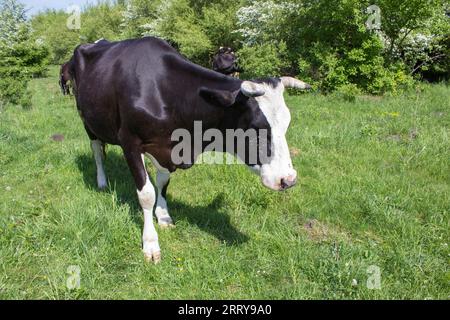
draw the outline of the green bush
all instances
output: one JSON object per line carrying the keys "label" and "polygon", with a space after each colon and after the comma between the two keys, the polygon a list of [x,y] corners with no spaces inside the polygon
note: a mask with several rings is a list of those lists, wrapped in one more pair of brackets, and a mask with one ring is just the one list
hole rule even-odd
{"label": "green bush", "polygon": [[21,42],[10,47],[0,46],[0,99],[5,103],[9,103],[29,107],[31,104],[31,99],[27,90],[27,85],[31,77],[36,76],[44,76],[47,68],[47,60],[48,52],[47,48],[41,45],[25,43]]}
{"label": "green bush", "polygon": [[50,10],[32,17],[31,23],[34,36],[42,41],[50,50],[50,63],[60,65],[68,60],[73,53],[74,49],[80,41],[77,31],[68,29],[66,25],[68,16],[64,12],[60,11]]}
{"label": "green bush", "polygon": [[100,2],[96,5],[89,5],[81,14],[81,30],[72,30],[67,27],[67,20],[69,16],[64,11],[48,10],[37,15],[32,18],[31,23],[34,37],[41,39],[46,46],[50,49],[50,63],[60,65],[68,61],[72,55],[76,46],[82,43],[94,42],[102,38],[114,41],[122,38],[122,31],[123,13],[124,7],[118,4],[114,5],[106,2]]}
{"label": "green bush", "polygon": [[235,13],[238,7],[239,2],[231,2],[220,0],[199,2],[192,0],[174,0],[162,3],[157,7],[156,19],[149,19],[150,22],[140,27],[146,31],[142,35],[149,35],[161,37],[171,43],[185,56],[195,62],[209,68],[211,55],[221,46],[234,46],[235,48],[239,45],[238,38],[233,32],[236,24],[236,18]]}
{"label": "green bush", "polygon": [[0,99],[2,102],[2,104],[9,104],[20,105],[24,107],[29,107],[31,104],[31,98],[29,93],[27,90],[28,79],[28,75],[24,73],[21,67],[15,66],[4,66],[3,63],[0,66]]}
{"label": "green bush", "polygon": [[348,84],[338,87],[334,95],[337,97],[349,102],[355,102],[358,95],[361,95],[361,90],[354,84]]}
{"label": "green bush", "polygon": [[94,5],[90,5],[82,12],[81,19],[81,28],[79,31],[81,41],[92,43],[102,38],[111,41],[121,40],[122,36],[121,34],[122,30],[123,14],[124,6],[118,4],[114,5],[106,1],[101,1]]}
{"label": "green bush", "polygon": [[159,16],[158,8],[164,0],[128,0],[126,7],[125,5],[122,13],[123,19],[122,17],[121,29],[122,27],[121,36],[124,38],[136,38],[140,37],[147,32],[147,27],[149,23],[157,19]]}
{"label": "green bush", "polygon": [[276,76],[280,75],[282,70],[286,67],[287,63],[285,59],[286,53],[286,46],[283,42],[278,45],[268,43],[270,44],[250,46],[245,46],[238,52],[239,56],[239,63],[244,71],[241,76],[246,79],[266,77],[269,76]]}
{"label": "green bush", "polygon": [[234,32],[237,27],[237,17],[236,12],[239,7],[239,1],[219,1],[203,8],[200,20],[200,25],[209,39],[212,45],[214,50],[222,46],[231,47],[238,51],[241,45],[241,40],[238,33]]}
{"label": "green bush", "polygon": [[48,49],[39,41],[34,40],[31,34],[31,30],[29,25],[25,18],[25,13],[24,6],[14,0],[2,0],[0,3],[0,97],[2,104],[14,104],[29,107],[31,104],[31,98],[27,86],[31,77],[44,75],[47,65]]}
{"label": "green bush", "polygon": [[[411,85],[413,81],[410,68],[406,60],[408,56],[401,46],[406,36],[413,30],[417,32],[425,30],[429,33],[442,36],[434,37],[439,41],[439,50],[434,50],[434,54],[427,53],[426,62],[435,67],[437,60],[430,61],[430,56],[440,54],[445,58],[448,47],[444,39],[448,39],[448,18],[443,19],[445,16],[441,0],[431,0],[427,2],[416,0],[401,4],[396,0],[375,1],[380,7],[383,16],[381,30],[372,30],[366,26],[369,16],[367,9],[373,2],[366,0],[338,0],[334,1],[298,0],[288,0],[282,1],[263,0],[253,2],[238,10],[239,33],[243,39],[244,47],[270,43],[276,45],[282,42],[286,43],[287,66],[281,70],[297,76],[312,83],[324,92],[331,92],[349,84],[354,84],[362,91],[373,94],[381,94],[391,91],[395,92]],[[420,56],[413,53],[414,58]]]}
{"label": "green bush", "polygon": [[304,8],[294,20],[293,25],[304,25],[300,30],[298,39],[290,39],[290,50],[294,50],[290,55],[298,55],[297,65],[299,76],[314,83],[325,92],[331,92],[338,89],[345,88],[352,83],[359,89],[370,94],[382,94],[388,91],[397,90],[413,81],[403,64],[388,62],[385,57],[385,45],[379,32],[368,30],[365,25],[368,17],[364,10],[369,6],[369,2],[354,0],[339,0],[333,3],[325,2],[317,2],[307,0]]}

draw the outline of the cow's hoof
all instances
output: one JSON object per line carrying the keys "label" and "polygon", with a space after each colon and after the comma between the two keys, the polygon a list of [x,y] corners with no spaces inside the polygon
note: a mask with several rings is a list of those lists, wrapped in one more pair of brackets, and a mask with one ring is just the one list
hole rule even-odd
{"label": "cow's hoof", "polygon": [[144,252],[145,257],[145,261],[148,263],[150,263],[159,264],[161,261],[161,253],[159,250],[158,252],[150,253],[151,254],[145,253]]}
{"label": "cow's hoof", "polygon": [[143,250],[144,256],[146,261],[150,263],[158,264],[161,260],[161,251],[159,245],[157,241],[144,241]]}
{"label": "cow's hoof", "polygon": [[107,179],[98,179],[97,183],[98,187],[99,190],[103,191],[108,188],[108,184],[106,180]]}
{"label": "cow's hoof", "polygon": [[99,190],[103,191],[103,190],[107,189],[108,185],[108,184],[107,180],[105,176],[100,175],[100,176],[97,177],[97,183]]}
{"label": "cow's hoof", "polygon": [[175,226],[171,217],[170,216],[166,216],[168,217],[165,217],[158,219],[158,223],[161,229],[168,229],[175,228]]}

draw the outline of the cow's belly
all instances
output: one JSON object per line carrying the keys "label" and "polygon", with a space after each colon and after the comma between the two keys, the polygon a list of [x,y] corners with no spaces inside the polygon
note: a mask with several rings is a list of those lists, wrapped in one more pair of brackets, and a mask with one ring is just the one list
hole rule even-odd
{"label": "cow's belly", "polygon": [[101,112],[95,112],[90,109],[84,108],[86,109],[81,108],[79,111],[82,120],[87,130],[96,137],[103,142],[109,144],[115,145],[119,145],[118,136],[118,132],[119,128],[115,122],[109,114]]}

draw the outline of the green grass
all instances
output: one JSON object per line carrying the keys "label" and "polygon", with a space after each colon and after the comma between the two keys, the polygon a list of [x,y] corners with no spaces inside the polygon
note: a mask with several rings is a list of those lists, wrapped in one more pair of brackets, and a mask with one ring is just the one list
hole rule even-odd
{"label": "green grass", "polygon": [[[71,98],[60,96],[56,76],[32,81],[33,106],[29,111],[10,106],[0,112],[0,299],[38,298],[43,299],[254,299],[448,299],[450,295],[449,248],[450,119],[449,88],[443,85],[427,86],[399,97],[360,97],[354,102],[314,94],[286,97],[294,117],[288,138],[300,179],[299,186],[285,193],[274,193],[260,186],[259,179],[241,166],[200,166],[174,174],[169,191],[169,206],[176,223],[174,230],[158,230],[164,259],[158,266],[145,264],[141,250],[141,232],[143,221],[133,182],[119,148],[109,147],[106,164],[110,187],[106,192],[98,192],[95,186],[95,167],[88,140]],[[81,267],[81,289],[67,290],[67,269],[71,264]],[[381,290],[369,290],[366,285],[370,265],[381,268]],[[64,142],[55,142],[50,138],[55,134],[64,134]]]}

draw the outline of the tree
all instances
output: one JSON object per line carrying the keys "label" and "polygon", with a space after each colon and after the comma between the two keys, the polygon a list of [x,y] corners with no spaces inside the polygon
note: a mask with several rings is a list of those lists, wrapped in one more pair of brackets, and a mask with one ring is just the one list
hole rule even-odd
{"label": "tree", "polygon": [[237,45],[236,35],[232,33],[236,24],[235,13],[238,7],[238,3],[220,0],[210,1],[205,1],[201,4],[196,1],[186,0],[172,0],[162,2],[157,8],[156,19],[149,19],[149,22],[141,27],[146,31],[142,35],[149,35],[161,37],[169,42],[173,45],[184,55],[195,62],[206,66],[210,66],[210,56],[218,47],[228,45]]}
{"label": "tree", "polygon": [[442,0],[378,0],[373,2],[380,7],[381,11],[382,32],[386,37],[388,42],[387,57],[392,61],[396,59],[396,48],[401,47],[408,36],[413,32],[427,26],[428,21],[437,13],[435,12],[439,10],[443,12],[443,4]]}
{"label": "tree", "polygon": [[125,3],[123,7],[125,8],[122,13],[122,25],[121,23],[122,31],[121,33],[124,38],[133,38],[140,37],[146,30],[145,26],[152,21],[158,18],[158,9],[162,3],[162,0],[128,0],[126,4]]}
{"label": "tree", "polygon": [[50,51],[50,63],[60,65],[69,60],[76,46],[81,42],[79,32],[76,30],[72,30],[66,27],[68,15],[62,11],[48,10],[37,15],[32,18],[31,23],[34,36],[42,40],[49,49]]}
{"label": "tree", "polygon": [[46,70],[48,50],[43,44],[32,37],[30,25],[26,20],[24,6],[15,0],[0,0],[0,100],[2,104],[19,104],[25,107],[31,106],[31,99],[27,87],[30,78],[35,75],[41,75]]}

